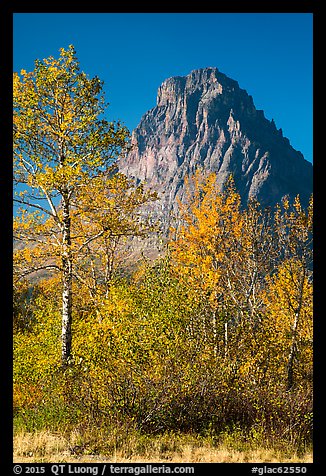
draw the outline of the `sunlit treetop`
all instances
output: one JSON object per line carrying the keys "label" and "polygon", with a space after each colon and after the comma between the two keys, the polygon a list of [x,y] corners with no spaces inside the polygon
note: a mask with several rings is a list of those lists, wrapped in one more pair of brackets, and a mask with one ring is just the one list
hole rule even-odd
{"label": "sunlit treetop", "polygon": [[81,70],[74,47],[70,45],[67,50],[61,48],[58,60],[52,57],[35,61],[35,69],[31,72],[22,71],[14,74],[14,177],[16,182],[49,191],[56,190],[61,191],[62,186],[72,189],[86,176],[92,176],[104,171],[124,149],[127,143],[128,130],[118,122],[108,122],[104,117],[106,105],[103,89],[103,83],[97,76],[90,78]]}

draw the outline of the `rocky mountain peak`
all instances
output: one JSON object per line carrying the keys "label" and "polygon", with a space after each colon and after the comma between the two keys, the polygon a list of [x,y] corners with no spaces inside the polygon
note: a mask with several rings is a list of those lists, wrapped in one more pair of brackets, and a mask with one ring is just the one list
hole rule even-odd
{"label": "rocky mountain peak", "polygon": [[132,148],[127,157],[120,161],[119,167],[122,172],[144,182],[157,191],[161,198],[157,206],[156,212],[162,215],[162,221],[168,223],[169,212],[177,210],[177,198],[182,201],[184,197],[184,180],[199,167],[208,172],[213,171],[217,173],[219,183],[222,187],[231,172],[244,204],[251,198],[255,197],[264,205],[273,205],[285,195],[293,196],[299,193],[304,204],[308,202],[312,189],[312,165],[303,158],[302,154],[294,149],[276,126],[274,121],[269,121],[261,110],[256,109],[252,97],[233,80],[214,67],[192,70],[187,76],[177,76],[166,79],[158,89],[157,102],[156,106],[144,114],[138,126],[132,133]]}
{"label": "rocky mountain peak", "polygon": [[158,90],[157,102],[157,106],[164,106],[182,100],[187,95],[196,94],[202,96],[206,95],[210,96],[214,96],[222,93],[223,89],[222,83],[217,80],[218,68],[204,68],[206,69],[193,70],[187,77],[178,76],[169,78],[162,83]]}

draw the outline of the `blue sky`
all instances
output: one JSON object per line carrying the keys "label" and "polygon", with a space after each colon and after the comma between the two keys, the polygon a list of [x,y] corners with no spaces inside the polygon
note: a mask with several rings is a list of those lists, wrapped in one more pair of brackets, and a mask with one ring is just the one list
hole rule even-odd
{"label": "blue sky", "polygon": [[191,70],[209,66],[214,66],[233,79],[252,96],[256,107],[264,110],[266,118],[275,120],[276,125],[290,141],[294,148],[301,151],[307,160],[312,161],[312,141],[313,47],[312,43],[313,17],[311,13],[16,13],[14,17],[14,70],[18,72],[22,69],[33,70],[35,59],[59,55],[59,48],[74,44],[83,70],[91,76],[98,75],[104,82],[107,100],[110,104],[107,113],[109,120],[121,120],[131,130],[136,127],[145,112],[155,106],[157,89],[166,78],[178,75],[187,75]]}

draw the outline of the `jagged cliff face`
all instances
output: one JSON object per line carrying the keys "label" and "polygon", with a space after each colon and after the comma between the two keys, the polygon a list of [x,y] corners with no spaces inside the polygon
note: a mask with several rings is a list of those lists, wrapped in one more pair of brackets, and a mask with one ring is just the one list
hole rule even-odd
{"label": "jagged cliff face", "polygon": [[120,161],[119,168],[124,173],[146,183],[160,194],[160,202],[156,204],[156,212],[163,214],[163,220],[167,224],[170,211],[175,211],[177,207],[177,198],[184,200],[184,179],[201,166],[207,172],[216,171],[221,187],[231,172],[244,204],[249,199],[255,197],[264,205],[273,205],[288,193],[292,197],[299,193],[303,202],[306,204],[312,191],[312,165],[304,159],[301,153],[293,149],[289,142],[276,127],[274,122],[266,119],[263,112],[255,108],[252,97],[233,80],[214,68],[207,68],[192,71],[187,77],[172,77],[163,82],[158,91],[157,105],[143,116],[139,125],[132,133],[132,149],[126,158]]}

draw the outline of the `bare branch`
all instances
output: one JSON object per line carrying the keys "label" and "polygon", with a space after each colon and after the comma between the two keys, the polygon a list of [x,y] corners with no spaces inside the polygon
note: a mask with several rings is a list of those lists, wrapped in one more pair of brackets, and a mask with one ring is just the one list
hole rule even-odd
{"label": "bare branch", "polygon": [[85,247],[90,243],[100,237],[105,233],[105,230],[101,230],[100,232],[95,235],[91,237],[87,240],[78,248],[77,253],[78,253]]}
{"label": "bare branch", "polygon": [[14,281],[16,282],[28,275],[38,271],[45,270],[53,270],[62,271],[62,268],[57,265],[42,265],[44,266],[33,267],[26,270],[20,273],[19,274],[18,278]]}
{"label": "bare branch", "polygon": [[24,200],[14,198],[13,200],[14,202],[29,206],[30,207],[38,209],[51,216],[55,219],[58,218],[57,214],[55,215],[51,212],[53,211],[48,210],[40,205],[39,205],[35,203],[31,203]]}

